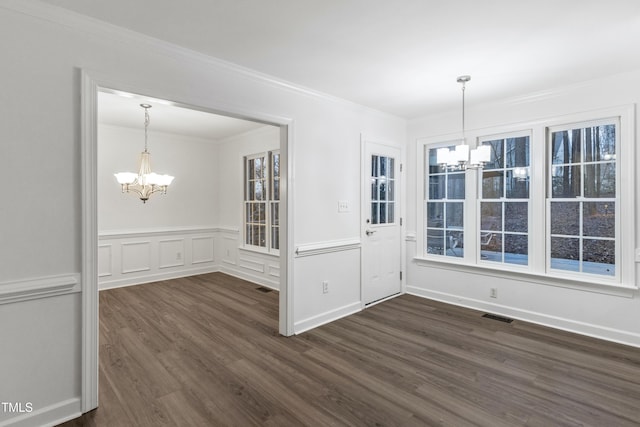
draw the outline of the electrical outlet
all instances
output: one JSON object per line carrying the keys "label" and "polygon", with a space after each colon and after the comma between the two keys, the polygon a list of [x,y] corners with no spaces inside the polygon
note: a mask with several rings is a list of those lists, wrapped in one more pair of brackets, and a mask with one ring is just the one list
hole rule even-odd
{"label": "electrical outlet", "polygon": [[176,255],[176,260],[181,260],[182,258],[182,254],[181,252],[177,252]]}
{"label": "electrical outlet", "polygon": [[490,297],[493,298],[497,298],[497,292],[498,294],[497,288],[491,288],[490,291]]}
{"label": "electrical outlet", "polygon": [[328,284],[329,286],[328,281],[323,281],[322,284],[322,288],[323,294],[327,294],[329,291]]}

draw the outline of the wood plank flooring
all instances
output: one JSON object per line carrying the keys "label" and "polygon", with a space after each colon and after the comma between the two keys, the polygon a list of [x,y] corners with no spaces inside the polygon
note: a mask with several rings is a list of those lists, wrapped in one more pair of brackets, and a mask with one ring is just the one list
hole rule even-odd
{"label": "wood plank flooring", "polygon": [[343,426],[640,426],[640,349],[605,342],[518,321],[509,324],[481,317],[483,313],[405,295],[375,306],[357,314],[294,337],[278,336],[278,293],[257,291],[258,286],[220,273],[198,276],[100,292],[100,408],[62,426]]}

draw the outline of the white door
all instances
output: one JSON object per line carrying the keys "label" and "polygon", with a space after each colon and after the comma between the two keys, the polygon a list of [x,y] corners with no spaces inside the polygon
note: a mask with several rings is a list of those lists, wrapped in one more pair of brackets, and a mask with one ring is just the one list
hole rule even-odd
{"label": "white door", "polygon": [[397,148],[365,141],[363,151],[364,157],[363,183],[364,193],[362,211],[362,297],[365,304],[369,304],[401,292],[401,230],[399,213],[400,177],[400,150]]}

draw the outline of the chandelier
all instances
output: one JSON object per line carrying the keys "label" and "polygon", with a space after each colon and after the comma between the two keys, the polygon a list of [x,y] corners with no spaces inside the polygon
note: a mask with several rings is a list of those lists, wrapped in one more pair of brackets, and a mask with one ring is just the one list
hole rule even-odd
{"label": "chandelier", "polygon": [[462,139],[461,144],[456,145],[454,149],[444,148],[437,149],[437,157],[436,162],[442,167],[451,170],[465,170],[468,168],[482,168],[490,159],[490,146],[486,145],[482,145],[472,150],[466,143],[465,136],[465,85],[472,78],[466,74],[457,78],[457,82],[462,84]]}
{"label": "chandelier", "polygon": [[148,150],[148,135],[149,115],[148,110],[153,107],[148,104],[139,104],[145,111],[145,119],[144,123],[145,131],[145,141],[144,150],[141,154],[138,173],[126,172],[115,173],[114,175],[121,186],[123,192],[132,192],[138,195],[141,200],[145,203],[153,193],[160,192],[166,195],[167,188],[175,177],[166,174],[162,175],[151,172],[150,158],[150,154]]}

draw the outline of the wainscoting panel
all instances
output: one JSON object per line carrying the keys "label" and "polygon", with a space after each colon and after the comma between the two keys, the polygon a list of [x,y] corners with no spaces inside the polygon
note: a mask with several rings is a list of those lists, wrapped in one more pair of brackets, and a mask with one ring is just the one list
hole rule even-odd
{"label": "wainscoting panel", "polygon": [[221,253],[221,258],[220,271],[230,275],[250,281],[272,289],[278,290],[280,286],[279,271],[280,259],[278,254],[273,254],[242,247],[240,232],[237,228],[225,227],[220,229],[219,247],[216,248],[217,253]]}
{"label": "wainscoting panel", "polygon": [[214,261],[214,237],[210,236],[203,237],[193,237],[192,240],[192,264],[210,263]]}
{"label": "wainscoting panel", "polygon": [[104,289],[145,283],[219,271],[237,277],[277,290],[280,283],[280,262],[279,255],[242,248],[239,229],[231,227],[211,227],[174,228],[161,230],[127,230],[119,232],[104,232],[99,235],[98,263],[99,267],[99,288]]}
{"label": "wainscoting panel", "polygon": [[184,237],[180,239],[160,240],[159,243],[159,269],[184,266],[185,248],[185,242]]}
{"label": "wainscoting panel", "polygon": [[105,289],[151,282],[192,275],[220,271],[215,261],[213,247],[218,231],[216,227],[177,227],[163,230],[128,230],[120,232],[104,232],[99,235],[98,265],[100,274],[98,280],[100,289]]}
{"label": "wainscoting panel", "polygon": [[126,274],[152,270],[150,264],[151,258],[151,241],[144,241],[142,242],[127,242],[121,244],[121,255],[122,265],[121,270],[122,274]]}

